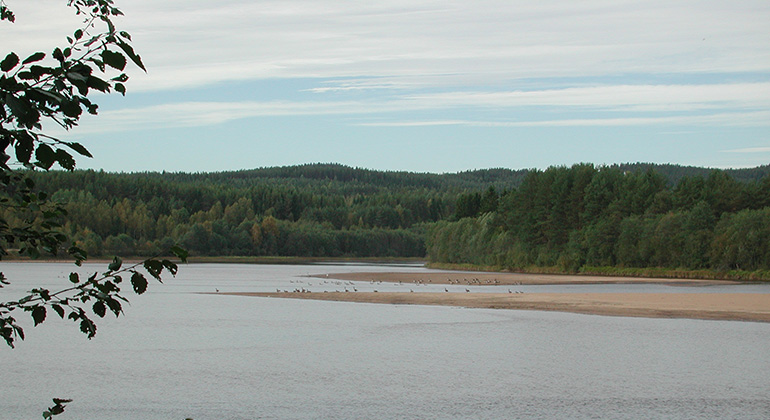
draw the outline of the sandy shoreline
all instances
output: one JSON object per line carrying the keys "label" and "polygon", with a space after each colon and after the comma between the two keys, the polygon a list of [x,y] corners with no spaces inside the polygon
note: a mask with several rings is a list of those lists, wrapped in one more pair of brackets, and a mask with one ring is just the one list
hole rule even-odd
{"label": "sandy shoreline", "polygon": [[730,320],[764,322],[770,322],[770,294],[720,293],[531,293],[519,294],[497,293],[467,293],[351,292],[288,293],[226,293],[227,295],[354,302],[367,303],[457,306],[471,308],[534,310],[556,311],[600,315],[663,318],[681,318],[715,320]]}

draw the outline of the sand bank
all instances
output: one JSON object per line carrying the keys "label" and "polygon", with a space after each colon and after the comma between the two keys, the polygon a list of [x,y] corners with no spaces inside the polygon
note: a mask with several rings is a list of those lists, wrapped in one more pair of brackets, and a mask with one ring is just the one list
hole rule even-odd
{"label": "sand bank", "polygon": [[770,294],[680,293],[526,293],[522,294],[494,293],[420,293],[334,292],[315,292],[311,293],[227,293],[232,295],[304,299],[370,303],[437,305],[479,308],[559,311],[599,315],[664,318],[682,318],[716,320],[730,320],[770,322]]}
{"label": "sand bank", "polygon": [[595,276],[579,275],[537,274],[470,272],[449,271],[445,272],[412,273],[408,272],[364,272],[340,273],[312,276],[320,278],[331,278],[340,280],[361,281],[444,284],[479,285],[547,285],[572,284],[622,284],[645,283],[694,286],[701,286],[721,284],[736,284],[732,281],[720,280],[675,279],[630,277]]}

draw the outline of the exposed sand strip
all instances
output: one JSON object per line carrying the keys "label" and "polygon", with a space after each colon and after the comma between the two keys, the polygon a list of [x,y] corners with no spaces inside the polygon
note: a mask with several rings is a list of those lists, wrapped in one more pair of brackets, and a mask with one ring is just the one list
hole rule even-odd
{"label": "exposed sand strip", "polygon": [[530,293],[519,294],[499,293],[430,293],[339,292],[315,292],[311,293],[226,293],[233,295],[373,303],[431,305],[460,306],[458,307],[557,311],[589,314],[619,316],[666,318],[682,318],[716,320],[730,320],[770,322],[770,294],[678,293]]}
{"label": "exposed sand strip", "polygon": [[658,278],[622,277],[575,275],[540,274],[508,273],[467,272],[429,272],[425,273],[403,272],[370,272],[337,273],[325,275],[316,275],[312,277],[354,281],[371,281],[436,284],[491,285],[525,285],[590,284],[614,284],[647,283],[693,286],[723,284],[733,284],[737,282],[722,280],[674,279]]}

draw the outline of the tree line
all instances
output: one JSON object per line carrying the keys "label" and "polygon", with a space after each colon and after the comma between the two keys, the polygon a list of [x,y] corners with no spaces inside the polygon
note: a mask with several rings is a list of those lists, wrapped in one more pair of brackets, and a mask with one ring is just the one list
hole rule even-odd
{"label": "tree line", "polygon": [[[665,266],[700,268],[761,266],[758,256],[745,256],[747,248],[759,252],[764,246],[742,243],[754,236],[737,233],[763,222],[761,211],[768,206],[768,167],[726,171],[668,165],[633,164],[598,167],[589,164],[533,170],[488,169],[441,175],[365,170],[332,163],[214,173],[112,173],[91,170],[30,172],[26,175],[68,213],[62,230],[91,256],[131,255],[150,256],[177,243],[195,255],[226,256],[393,257],[430,257],[432,261],[492,265],[513,268],[532,265],[561,267],[572,270],[586,265]],[[0,216],[12,225],[22,216],[6,209]]]}
{"label": "tree line", "polygon": [[[491,183],[505,188],[514,186],[523,177],[521,171],[499,170],[472,171],[445,175],[375,171],[330,164],[317,164],[286,167],[212,173],[110,173],[94,170],[31,172],[26,174],[42,190],[52,192],[50,200],[60,203],[67,214],[63,231],[91,256],[131,255],[138,256],[151,255],[178,243],[195,255],[225,256],[396,257],[424,257],[426,225],[452,217],[457,194]],[[1,215],[12,224],[19,222],[13,212],[7,211]]]}
{"label": "tree line", "polygon": [[458,197],[455,219],[442,221],[432,226],[427,237],[427,248],[430,259],[437,262],[474,264],[519,269],[530,266],[556,267],[560,270],[574,272],[584,267],[654,267],[725,270],[770,270],[770,179],[764,167],[744,171],[748,176],[740,180],[729,171],[713,170],[703,173],[677,176],[675,183],[652,167],[627,170],[619,166],[596,167],[587,163],[568,167],[552,167],[543,171],[531,170],[518,187],[498,194],[493,188],[462,194]]}

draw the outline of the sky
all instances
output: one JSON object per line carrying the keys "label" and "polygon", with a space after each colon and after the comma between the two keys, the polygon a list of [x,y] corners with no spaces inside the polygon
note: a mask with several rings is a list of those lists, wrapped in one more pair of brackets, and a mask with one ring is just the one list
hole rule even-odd
{"label": "sky", "polygon": [[[148,72],[131,69],[127,95],[95,95],[93,100],[100,105],[99,116],[84,118],[79,127],[58,136],[83,143],[95,157],[78,159],[78,167],[113,171],[221,171],[322,162],[374,169],[442,173],[489,168],[538,168],[587,162],[599,165],[630,162],[668,163],[719,168],[755,167],[770,162],[770,1],[646,0],[521,1],[517,0],[382,0],[375,2],[330,0],[163,0],[116,1],[125,15],[115,21],[118,27],[129,32]],[[0,24],[1,45],[20,54],[51,50],[76,29],[80,21],[62,0],[4,0],[16,14],[16,24]]]}

